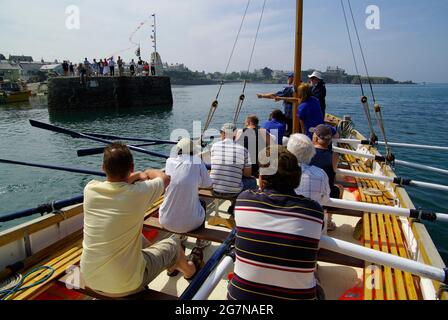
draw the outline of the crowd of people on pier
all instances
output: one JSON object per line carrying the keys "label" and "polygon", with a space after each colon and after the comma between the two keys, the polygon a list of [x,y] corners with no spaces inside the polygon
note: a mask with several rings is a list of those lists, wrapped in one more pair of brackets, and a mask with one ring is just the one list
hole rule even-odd
{"label": "crowd of people on pier", "polygon": [[303,133],[292,133],[293,73],[288,76],[288,87],[278,93],[258,94],[259,98],[284,99],[284,112],[276,109],[262,125],[256,115],[247,116],[243,129],[238,129],[234,123],[224,123],[220,129],[220,139],[211,146],[209,167],[202,161],[200,145],[188,138],[181,139],[173,149],[164,172],[156,170],[134,172],[133,156],[126,145],[118,142],[110,145],[104,150],[103,169],[107,177],[106,181],[92,181],[84,189],[84,248],[81,260],[81,271],[88,287],[107,296],[126,296],[142,290],[164,270],[172,277],[181,272],[187,280],[193,279],[203,264],[203,249],[210,245],[209,241],[199,240],[189,255],[185,253],[187,236],[173,235],[152,245],[142,236],[142,226],[146,210],[164,193],[164,199],[159,210],[159,222],[166,231],[178,234],[184,234],[206,227],[206,203],[199,196],[198,189],[209,188],[214,196],[232,200],[228,212],[235,220],[237,230],[235,246],[236,258],[233,276],[228,287],[228,299],[256,300],[269,298],[288,299],[318,299],[319,286],[315,275],[319,242],[322,233],[334,230],[336,226],[325,214],[323,207],[330,197],[342,198],[341,189],[335,185],[335,175],[338,159],[331,149],[332,139],[337,135],[335,129],[325,123],[325,86],[319,73],[315,71],[310,78],[310,83],[301,84],[297,90],[300,101],[297,114]]}
{"label": "crowd of people on pier", "polygon": [[130,76],[156,76],[156,71],[155,64],[142,60],[140,56],[136,63],[133,58],[127,65],[121,57],[120,55],[116,61],[113,56],[112,57],[101,59],[93,59],[91,63],[86,57],[83,62],[78,64],[65,60],[62,62],[63,76],[79,76],[81,82],[85,82],[86,77],[96,76],[94,77],[102,76],[106,77],[123,76],[127,75]]}

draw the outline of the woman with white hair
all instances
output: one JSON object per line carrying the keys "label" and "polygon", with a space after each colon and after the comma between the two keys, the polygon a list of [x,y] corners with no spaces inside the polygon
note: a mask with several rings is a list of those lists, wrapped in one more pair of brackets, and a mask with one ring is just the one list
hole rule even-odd
{"label": "woman with white hair", "polygon": [[297,159],[301,168],[302,172],[301,182],[299,187],[294,190],[298,195],[302,195],[315,201],[322,205],[324,205],[330,198],[330,190],[328,177],[324,170],[314,166],[309,165],[316,153],[315,147],[310,139],[306,135],[300,134],[295,134],[290,137],[287,148]]}

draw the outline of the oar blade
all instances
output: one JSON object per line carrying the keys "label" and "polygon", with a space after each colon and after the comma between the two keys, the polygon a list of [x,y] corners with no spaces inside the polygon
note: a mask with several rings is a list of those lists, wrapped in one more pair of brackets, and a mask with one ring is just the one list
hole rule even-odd
{"label": "oar blade", "polygon": [[69,135],[75,138],[81,137],[82,136],[78,133],[74,131],[67,129],[59,127],[49,124],[34,120],[30,119],[29,121],[31,125],[31,126],[42,129],[55,132]]}

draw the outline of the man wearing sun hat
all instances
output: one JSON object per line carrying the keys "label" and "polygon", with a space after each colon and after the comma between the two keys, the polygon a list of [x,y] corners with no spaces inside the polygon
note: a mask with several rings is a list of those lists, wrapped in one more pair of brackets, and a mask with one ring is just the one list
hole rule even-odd
{"label": "man wearing sun hat", "polygon": [[321,72],[317,71],[315,71],[310,75],[308,77],[312,86],[312,92],[313,96],[317,98],[319,100],[323,116],[324,116],[325,119],[326,111],[326,89]]}
{"label": "man wearing sun hat", "polygon": [[171,182],[166,191],[164,201],[159,210],[159,220],[161,225],[168,230],[177,233],[186,233],[194,230],[202,226],[205,222],[205,203],[199,199],[198,192],[198,188],[208,188],[212,186],[212,181],[209,176],[206,166],[198,156],[202,149],[189,138],[184,138],[179,141],[175,148],[173,148],[171,157],[167,160],[166,165],[165,173],[171,177]]}

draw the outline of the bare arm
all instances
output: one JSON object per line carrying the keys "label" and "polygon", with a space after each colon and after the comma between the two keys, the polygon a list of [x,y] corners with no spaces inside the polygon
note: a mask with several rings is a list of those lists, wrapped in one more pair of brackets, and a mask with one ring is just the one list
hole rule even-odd
{"label": "bare arm", "polygon": [[339,158],[339,154],[335,152],[333,154],[332,165],[333,163],[333,170],[336,172],[338,168]]}
{"label": "bare arm", "polygon": [[269,93],[267,94],[257,94],[257,97],[260,99],[264,98],[265,99],[273,99],[277,96],[273,93]]}
{"label": "bare arm", "polygon": [[155,170],[151,169],[150,170],[146,170],[145,173],[148,177],[148,179],[152,180],[157,178],[161,178],[163,181],[166,189],[168,187],[171,178],[163,172],[159,170]]}
{"label": "bare arm", "polygon": [[250,167],[246,168],[244,168],[243,171],[243,176],[246,177],[251,177],[252,175],[252,168]]}

